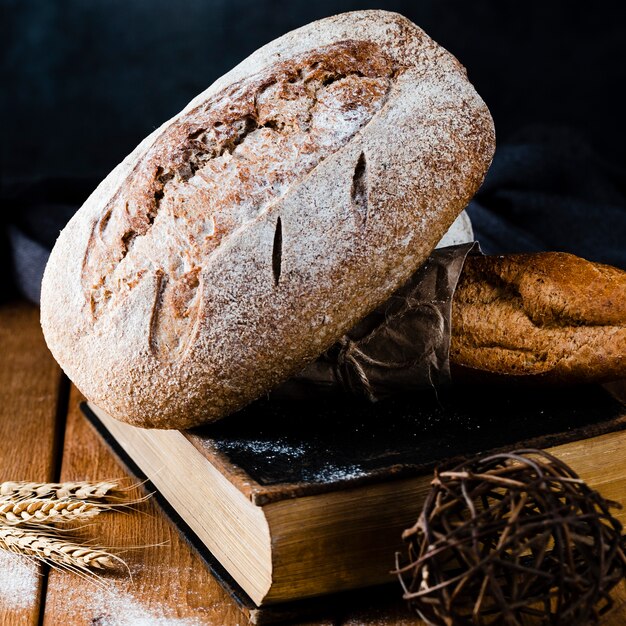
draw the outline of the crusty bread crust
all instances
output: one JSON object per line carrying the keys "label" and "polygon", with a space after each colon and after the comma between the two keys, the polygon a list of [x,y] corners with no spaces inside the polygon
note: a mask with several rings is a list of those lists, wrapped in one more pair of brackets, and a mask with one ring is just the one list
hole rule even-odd
{"label": "crusty bread crust", "polygon": [[590,262],[567,253],[547,252],[504,256],[468,257],[453,302],[452,332],[450,360],[453,365],[473,370],[550,382],[581,382],[604,381],[626,377],[626,272],[610,266]]}
{"label": "crusty bread crust", "polygon": [[193,100],[182,112],[153,133],[105,179],[62,232],[51,255],[42,284],[41,320],[48,346],[66,372],[84,394],[115,417],[144,427],[183,428],[225,416],[300,370],[400,286],[425,259],[481,184],[494,150],[494,129],[488,110],[467,79],[463,67],[412,23],[395,13],[366,11],[340,15],[305,26],[263,47]]}

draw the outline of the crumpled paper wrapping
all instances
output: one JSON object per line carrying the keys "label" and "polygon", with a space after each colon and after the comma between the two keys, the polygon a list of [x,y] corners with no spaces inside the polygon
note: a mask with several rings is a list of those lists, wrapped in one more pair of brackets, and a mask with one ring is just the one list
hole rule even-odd
{"label": "crumpled paper wrapping", "polygon": [[322,392],[344,392],[367,397],[373,402],[391,395],[432,387],[439,387],[450,382],[449,349],[450,343],[452,300],[467,254],[481,252],[478,244],[474,242],[434,250],[424,265],[412,275],[409,281],[316,360],[312,362],[299,374],[274,391],[273,395],[280,397],[301,398]]}

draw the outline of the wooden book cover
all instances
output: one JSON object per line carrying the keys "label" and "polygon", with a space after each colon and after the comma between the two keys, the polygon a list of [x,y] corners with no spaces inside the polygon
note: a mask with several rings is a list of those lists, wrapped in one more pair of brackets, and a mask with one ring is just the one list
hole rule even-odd
{"label": "wooden book cover", "polygon": [[417,517],[435,465],[451,463],[476,453],[523,447],[552,448],[593,483],[600,484],[606,497],[619,499],[626,488],[622,457],[613,453],[626,443],[626,415],[624,405],[600,386],[536,390],[500,388],[454,388],[439,396],[412,396],[374,404],[349,400],[325,399],[303,403],[262,399],[221,422],[184,432],[140,429],[115,421],[96,407],[83,407],[86,414],[136,474],[150,479],[171,517],[200,550],[214,572],[254,622],[261,623],[290,616],[316,604],[310,598],[340,592],[391,582],[395,550],[402,550],[401,534]]}

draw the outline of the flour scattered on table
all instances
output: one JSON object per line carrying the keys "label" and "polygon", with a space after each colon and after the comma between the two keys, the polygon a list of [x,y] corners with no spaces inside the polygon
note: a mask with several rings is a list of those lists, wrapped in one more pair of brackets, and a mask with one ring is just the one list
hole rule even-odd
{"label": "flour scattered on table", "polygon": [[0,550],[0,601],[2,605],[10,610],[24,609],[34,605],[36,600],[39,577],[39,569],[37,564],[22,557]]}
{"label": "flour scattered on table", "polygon": [[[81,589],[77,598],[80,604],[72,603],[76,606],[83,606],[81,610],[92,626],[205,626],[206,621],[196,617],[180,618],[170,614],[167,607],[152,604],[148,606],[130,593],[117,588],[109,589],[95,589],[91,592]],[[72,590],[68,590],[68,594],[64,592],[64,602],[72,602],[68,595],[72,596]]]}

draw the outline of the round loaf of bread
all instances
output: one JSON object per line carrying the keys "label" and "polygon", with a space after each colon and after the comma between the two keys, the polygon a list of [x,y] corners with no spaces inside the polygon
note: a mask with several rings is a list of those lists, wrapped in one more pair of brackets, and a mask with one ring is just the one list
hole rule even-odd
{"label": "round loaf of bread", "polygon": [[406,281],[436,245],[481,184],[494,150],[494,128],[488,109],[472,87],[457,60],[401,15],[380,11],[363,11],[336,16],[305,26],[266,45],[212,85],[181,112],[147,137],[97,188],[59,236],[43,278],[40,318],[48,345],[65,372],[86,397],[117,418],[144,427],[184,428],[226,416],[300,370]]}

